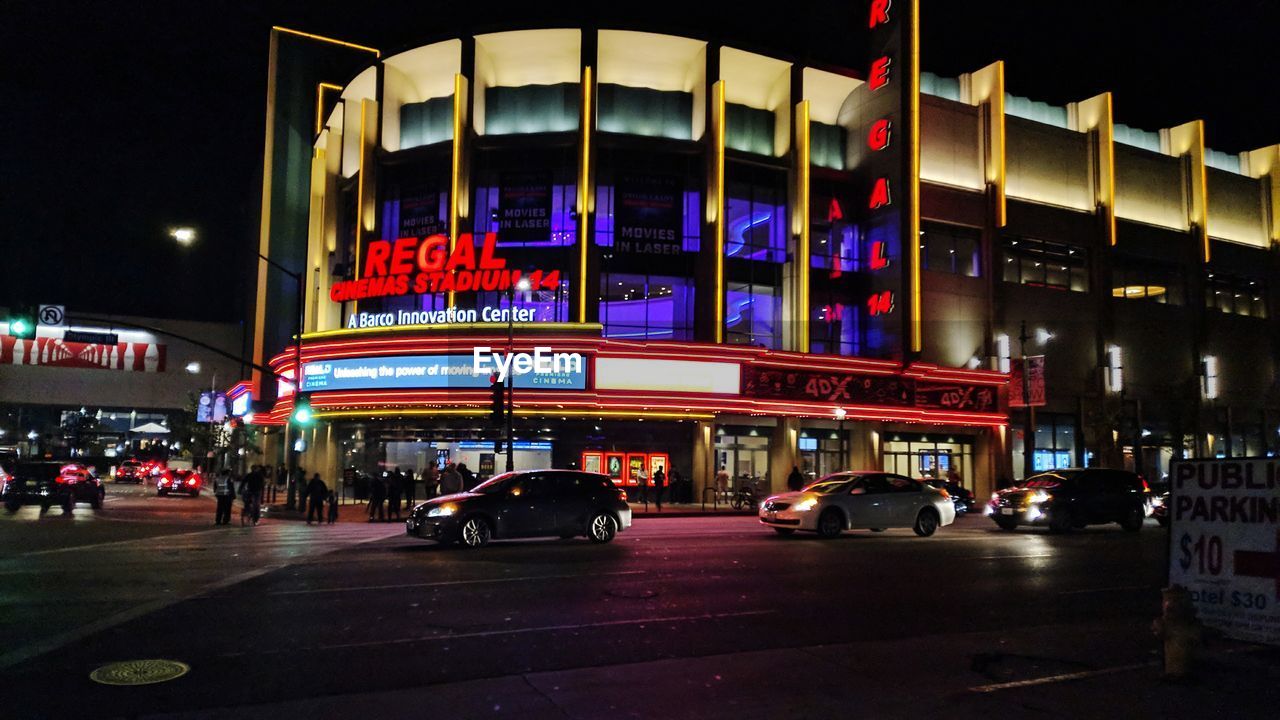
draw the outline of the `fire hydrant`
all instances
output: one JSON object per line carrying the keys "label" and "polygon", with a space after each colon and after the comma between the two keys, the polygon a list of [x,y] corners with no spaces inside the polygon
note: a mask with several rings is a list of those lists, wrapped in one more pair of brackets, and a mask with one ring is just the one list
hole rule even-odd
{"label": "fire hydrant", "polygon": [[1189,592],[1179,584],[1163,589],[1162,616],[1153,622],[1153,632],[1164,642],[1164,674],[1166,678],[1180,680],[1188,677],[1195,659],[1196,651],[1202,640],[1202,626],[1197,619]]}

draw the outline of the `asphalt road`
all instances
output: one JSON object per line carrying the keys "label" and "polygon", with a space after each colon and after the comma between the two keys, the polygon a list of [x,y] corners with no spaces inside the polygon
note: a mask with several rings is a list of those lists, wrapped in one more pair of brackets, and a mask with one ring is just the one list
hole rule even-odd
{"label": "asphalt road", "polygon": [[[324,527],[270,519],[257,528],[212,527],[212,498],[154,498],[144,488],[114,489],[100,514],[81,506],[68,518],[28,509],[0,520],[0,629],[6,636],[0,667],[6,678],[5,709],[15,717],[133,717],[232,708],[216,717],[306,715],[341,717],[379,707],[370,717],[551,717],[762,716],[774,700],[813,718],[848,711],[839,694],[866,682],[877,688],[930,688],[940,701],[973,686],[1153,660],[1149,623],[1158,613],[1167,535],[1152,523],[1135,535],[1107,525],[1056,537],[1040,531],[1001,533],[983,517],[967,517],[927,539],[907,531],[857,532],[829,542],[810,537],[782,538],[744,517],[639,519],[607,547],[576,540],[498,542],[474,552],[404,537],[400,525],[346,522]],[[89,681],[89,672],[108,662],[145,658],[171,658],[191,665],[191,673],[170,683],[111,688]],[[728,675],[742,690],[716,689]],[[907,705],[880,707],[890,717]]]}

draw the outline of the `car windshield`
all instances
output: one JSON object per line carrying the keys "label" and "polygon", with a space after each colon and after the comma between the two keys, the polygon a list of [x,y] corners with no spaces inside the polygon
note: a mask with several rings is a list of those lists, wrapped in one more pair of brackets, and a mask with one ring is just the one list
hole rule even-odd
{"label": "car windshield", "polygon": [[511,473],[505,473],[495,476],[473,488],[470,492],[482,494],[492,494],[502,491],[507,480],[517,475],[513,472]]}
{"label": "car windshield", "polygon": [[849,484],[851,480],[848,476],[835,479],[820,480],[804,488],[803,492],[827,495],[841,493]]}
{"label": "car windshield", "polygon": [[1024,483],[1024,487],[1033,488],[1053,488],[1066,485],[1071,485],[1079,474],[1079,471],[1059,471],[1033,476]]}
{"label": "car windshield", "polygon": [[20,478],[39,481],[40,480],[51,480],[61,475],[61,470],[57,465],[45,464],[19,464],[14,474]]}

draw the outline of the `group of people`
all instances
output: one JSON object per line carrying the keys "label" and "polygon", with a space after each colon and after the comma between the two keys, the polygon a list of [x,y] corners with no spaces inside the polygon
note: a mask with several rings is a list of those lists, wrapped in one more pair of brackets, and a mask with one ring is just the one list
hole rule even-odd
{"label": "group of people", "polygon": [[[402,505],[407,510],[412,509],[416,501],[417,480],[412,469],[402,471],[398,466],[391,470],[387,470],[370,478],[368,485],[368,502],[367,509],[369,522],[399,519]],[[427,465],[420,478],[424,487],[424,499],[461,492],[477,485],[477,476],[465,464],[449,462],[442,470],[434,463]]]}
{"label": "group of people", "polygon": [[671,500],[675,502],[686,501],[683,497],[684,493],[685,481],[678,470],[673,469],[668,477],[664,467],[659,465],[651,477],[642,469],[637,472],[636,478],[641,494],[641,500],[646,503],[651,502],[655,504],[657,510],[661,511],[664,494],[669,488],[671,494]]}
{"label": "group of people", "polygon": [[[282,467],[278,473],[273,473],[271,466],[255,465],[242,478],[234,475],[225,467],[214,476],[213,489],[216,501],[215,524],[220,525],[230,524],[234,501],[238,496],[243,504],[242,512],[256,525],[260,517],[264,495],[274,475],[276,482],[287,476]],[[338,520],[338,502],[335,492],[329,489],[318,473],[313,474],[312,479],[304,484],[305,470],[300,467],[295,470],[296,481],[301,493],[299,502],[308,508],[307,524],[327,522],[331,524]]]}

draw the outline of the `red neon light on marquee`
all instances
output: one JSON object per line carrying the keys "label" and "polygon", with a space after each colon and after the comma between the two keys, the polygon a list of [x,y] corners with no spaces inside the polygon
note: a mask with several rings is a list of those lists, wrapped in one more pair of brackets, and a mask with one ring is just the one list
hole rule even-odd
{"label": "red neon light on marquee", "polygon": [[891,6],[891,0],[872,0],[870,4],[870,8],[868,28],[873,29],[878,25],[883,24],[887,24],[890,20],[888,12]]}
{"label": "red neon light on marquee", "polygon": [[889,146],[891,133],[891,121],[885,117],[874,122],[870,129],[867,140],[869,148],[874,151],[878,151],[883,150]]}
{"label": "red neon light on marquee", "polygon": [[[420,240],[410,237],[400,238],[394,241],[379,240],[369,243],[366,252],[363,276],[359,279],[336,282],[330,289],[330,299],[335,302],[414,294],[481,291],[505,291],[514,286],[523,275],[522,270],[506,268],[506,259],[495,257],[496,233],[486,233],[478,259],[472,235],[466,232],[460,235],[451,253],[447,251],[448,241],[447,236],[436,234]],[[528,274],[532,288],[556,290],[560,283],[560,270],[535,270]]]}
{"label": "red neon light on marquee", "polygon": [[883,241],[873,241],[871,248],[869,266],[871,270],[879,270],[888,267],[889,261],[886,255],[886,243]]}
{"label": "red neon light on marquee", "polygon": [[876,179],[872,189],[868,205],[869,209],[874,210],[891,205],[891,200],[888,178],[881,177]]}
{"label": "red neon light on marquee", "polygon": [[832,222],[838,220],[843,219],[844,215],[841,207],[837,199],[833,198],[832,199],[829,205],[827,217],[828,222]]}
{"label": "red neon light on marquee", "polygon": [[893,292],[887,290],[874,294],[868,298],[867,302],[869,314],[873,316],[888,314],[892,312],[894,308]]}
{"label": "red neon light on marquee", "polygon": [[872,62],[868,80],[868,85],[870,90],[875,91],[888,84],[891,61],[891,58],[887,56],[882,56]]}

